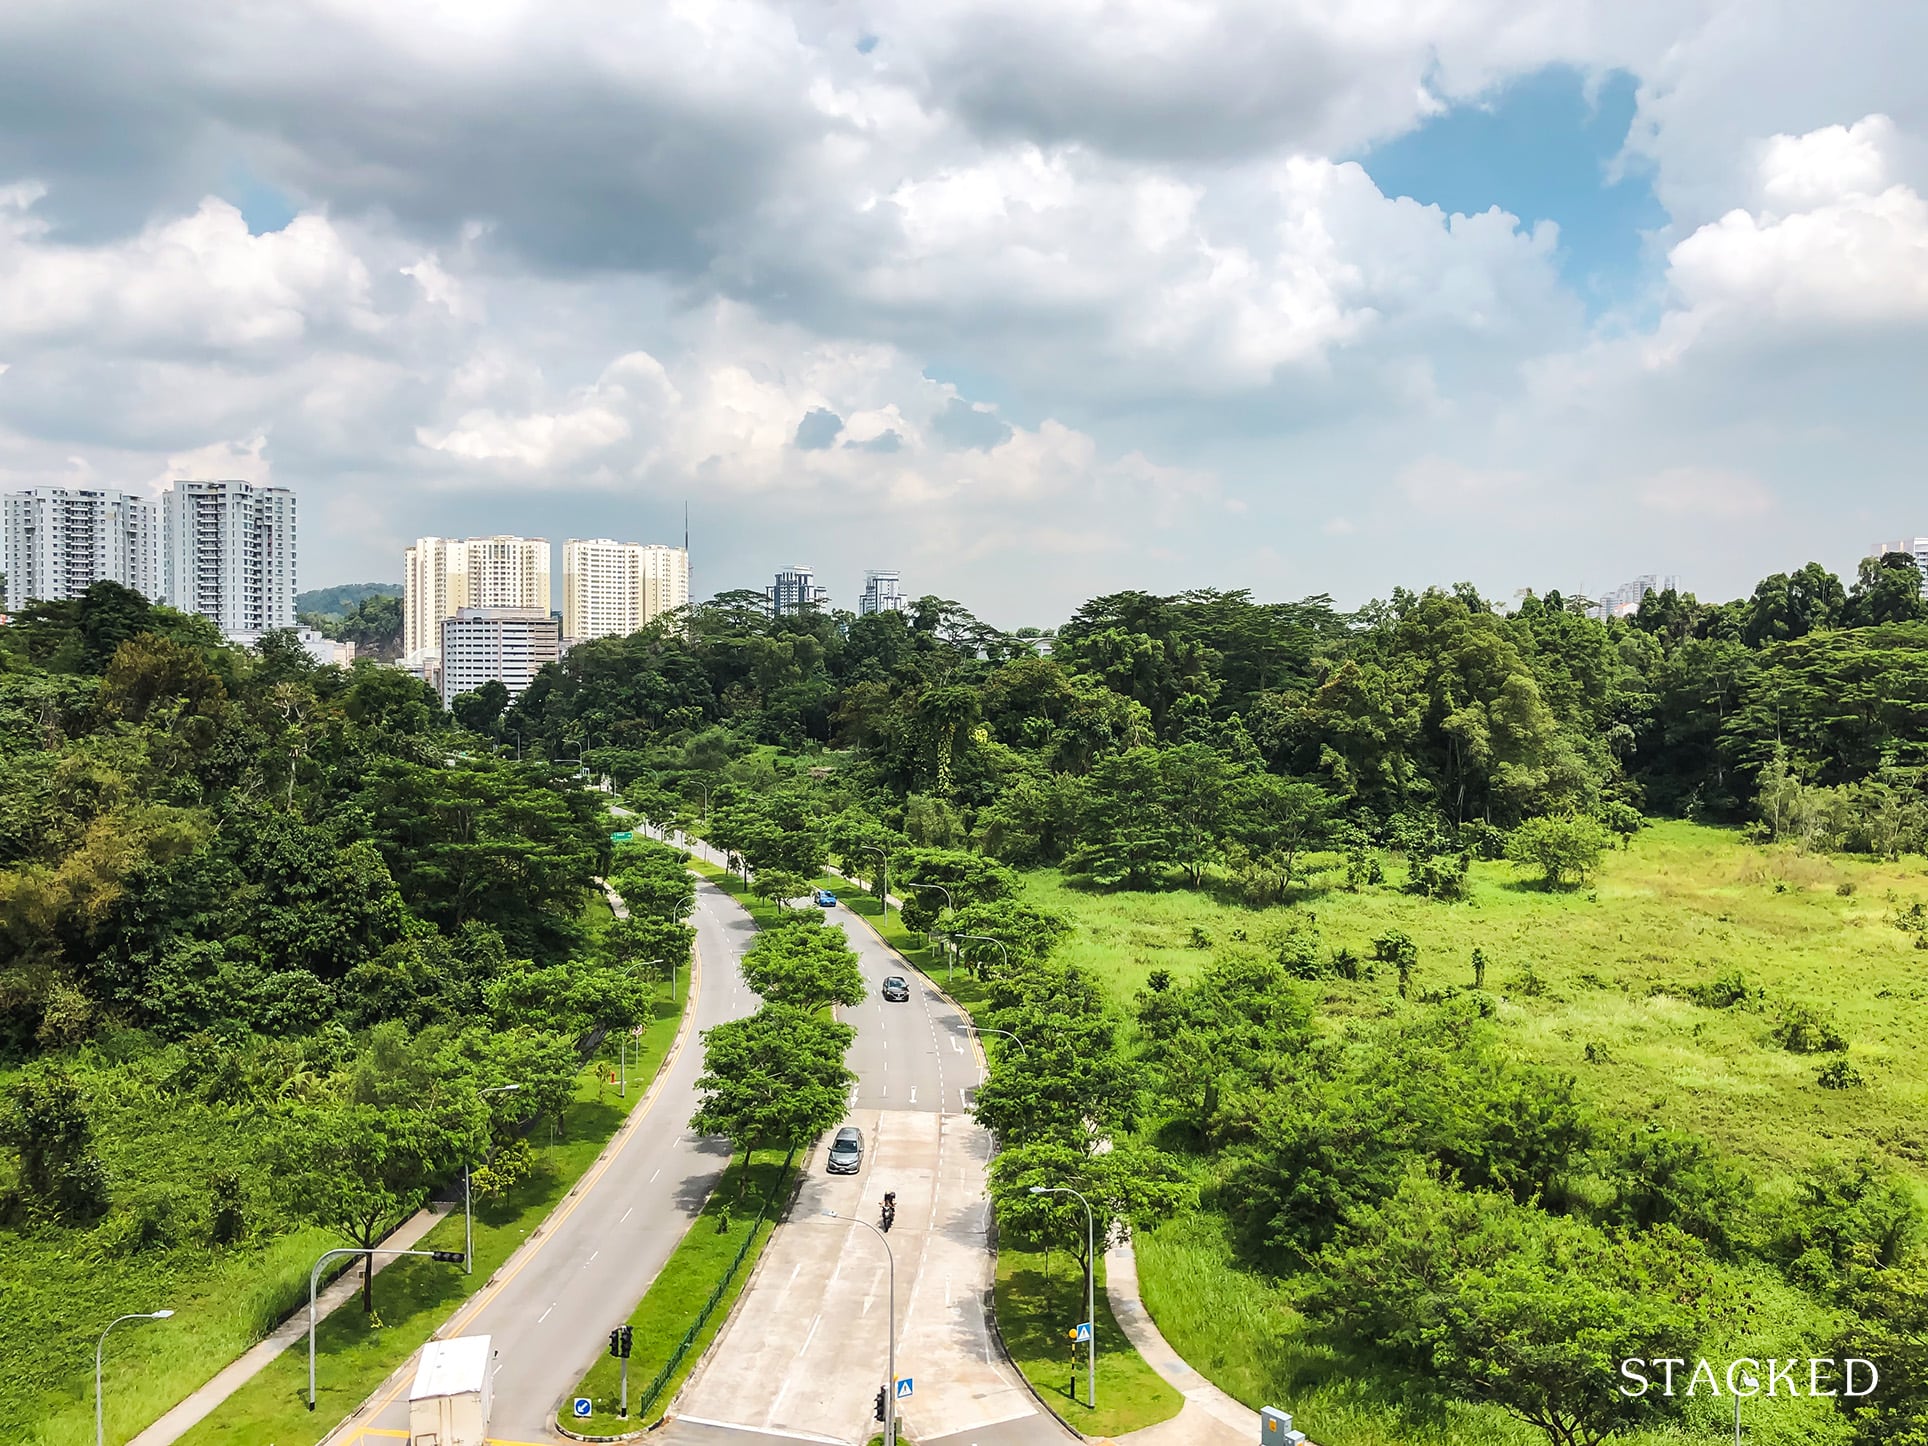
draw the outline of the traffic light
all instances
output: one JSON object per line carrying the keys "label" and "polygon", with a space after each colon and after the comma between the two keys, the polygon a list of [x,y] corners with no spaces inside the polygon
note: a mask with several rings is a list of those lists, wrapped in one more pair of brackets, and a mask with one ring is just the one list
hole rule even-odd
{"label": "traffic light", "polygon": [[609,1331],[609,1354],[613,1357],[618,1357],[622,1354],[620,1348],[621,1340],[621,1329],[614,1328]]}
{"label": "traffic light", "polygon": [[466,1257],[463,1252],[442,1250],[431,1251],[431,1258],[437,1262],[457,1264],[465,1263]]}
{"label": "traffic light", "polygon": [[629,1358],[632,1352],[633,1327],[625,1324],[621,1329],[621,1356],[625,1359]]}
{"label": "traffic light", "polygon": [[874,1417],[879,1422],[883,1422],[886,1418],[887,1389],[883,1387],[879,1387],[876,1393],[874,1404]]}

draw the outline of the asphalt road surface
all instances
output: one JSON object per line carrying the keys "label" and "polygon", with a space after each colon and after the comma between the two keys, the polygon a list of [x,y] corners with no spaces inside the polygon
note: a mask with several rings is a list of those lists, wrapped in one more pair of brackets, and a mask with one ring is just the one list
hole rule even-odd
{"label": "asphalt road surface", "polygon": [[[713,1353],[676,1403],[676,1418],[658,1433],[664,1446],[745,1446],[774,1436],[821,1442],[861,1442],[878,1429],[871,1413],[876,1390],[884,1381],[895,1260],[896,1376],[912,1380],[911,1397],[899,1403],[900,1428],[924,1439],[979,1432],[999,1446],[1063,1446],[1071,1437],[1037,1406],[997,1347],[988,1318],[993,1271],[985,1177],[992,1141],[967,1112],[981,1072],[966,1018],[857,917],[841,907],[830,911],[859,955],[869,997],[843,1016],[858,1030],[848,1059],[859,1075],[848,1119],[866,1133],[865,1163],[856,1176],[829,1176],[824,1169],[827,1142],[816,1151],[795,1207],[775,1235]],[[851,1219],[877,1224],[884,1190],[898,1194],[897,1221],[885,1240]],[[884,1003],[880,981],[895,973],[911,982],[909,1003]]]}
{"label": "asphalt road surface", "polygon": [[[674,1249],[727,1164],[731,1147],[724,1141],[692,1138],[687,1130],[703,1056],[696,1032],[691,1033],[644,1113],[633,1117],[600,1175],[589,1175],[540,1228],[533,1248],[511,1260],[498,1280],[462,1309],[442,1336],[489,1334],[499,1355],[490,1438],[506,1442],[547,1442],[561,1439],[553,1429],[554,1411],[606,1344],[609,1329],[624,1322]],[[760,1001],[742,982],[738,964],[755,928],[747,913],[725,893],[699,881],[694,915],[701,966],[695,1008],[695,1031],[752,1012]],[[413,1372],[413,1363],[378,1396],[374,1407],[337,1429],[328,1446],[385,1446],[407,1427],[406,1391]]]}

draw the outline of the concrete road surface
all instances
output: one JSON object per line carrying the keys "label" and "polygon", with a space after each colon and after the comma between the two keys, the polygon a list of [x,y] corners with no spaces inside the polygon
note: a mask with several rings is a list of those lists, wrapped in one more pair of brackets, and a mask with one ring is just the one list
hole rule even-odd
{"label": "concrete road surface", "polygon": [[[729,1146],[721,1140],[694,1140],[687,1132],[703,1055],[694,1032],[670,1064],[645,1115],[633,1120],[602,1174],[586,1179],[546,1222],[533,1250],[510,1261],[500,1278],[463,1309],[442,1335],[490,1334],[500,1357],[489,1435],[498,1441],[543,1442],[562,1439],[553,1431],[554,1410],[605,1346],[609,1330],[625,1321],[680,1239],[728,1162]],[[738,964],[755,928],[747,914],[728,894],[699,882],[694,915],[701,966],[695,1006],[696,1030],[753,1012],[759,1001],[741,980]],[[382,1392],[374,1409],[348,1422],[329,1438],[330,1446],[375,1446],[406,1430],[406,1393],[414,1363]]]}
{"label": "concrete road surface", "polygon": [[[896,1375],[913,1380],[912,1397],[898,1404],[902,1428],[924,1439],[990,1428],[998,1446],[1061,1446],[1071,1437],[1036,1404],[998,1349],[987,1318],[993,1272],[985,1178],[991,1141],[967,1112],[981,1073],[966,1019],[861,920],[839,905],[829,916],[843,926],[860,959],[870,997],[843,1016],[858,1030],[849,1058],[860,1077],[848,1119],[866,1133],[865,1163],[857,1176],[829,1176],[824,1169],[827,1142],[815,1153],[795,1208],[774,1237],[710,1358],[677,1402],[677,1418],[660,1431],[665,1446],[723,1446],[773,1435],[828,1442],[862,1442],[878,1428],[871,1414],[875,1392],[885,1379],[892,1257],[895,1261]],[[847,1217],[876,1224],[885,1189],[898,1194],[897,1220],[885,1242]],[[909,1003],[886,1004],[878,989],[889,974],[903,975],[912,985]]]}

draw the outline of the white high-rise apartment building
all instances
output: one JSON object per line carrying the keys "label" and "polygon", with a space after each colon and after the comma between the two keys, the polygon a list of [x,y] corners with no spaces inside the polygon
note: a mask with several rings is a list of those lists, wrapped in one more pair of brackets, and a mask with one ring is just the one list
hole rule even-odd
{"label": "white high-rise apartment building", "polygon": [[107,489],[43,486],[4,496],[0,566],[4,566],[7,608],[18,609],[33,601],[61,601],[80,597],[95,581],[111,581],[133,589],[152,600],[161,597],[161,554],[159,513],[152,499]]}
{"label": "white high-rise apartment building", "polygon": [[866,616],[888,611],[905,611],[908,607],[908,600],[903,592],[900,573],[893,570],[871,570],[866,572],[864,590],[859,602],[859,615]]}
{"label": "white high-rise apartment building", "polygon": [[573,643],[606,636],[628,636],[661,614],[686,605],[689,600],[689,560],[687,550],[663,545],[623,543],[607,539],[568,539],[563,549],[563,635]]}
{"label": "white high-rise apartment building", "polygon": [[403,662],[417,665],[440,650],[442,622],[465,608],[532,610],[548,615],[551,605],[551,549],[548,539],[498,535],[465,539],[430,537],[420,539],[405,551]]}
{"label": "white high-rise apartment building", "polygon": [[444,707],[461,694],[478,690],[487,680],[501,681],[512,700],[528,687],[541,667],[560,658],[561,624],[548,610],[462,607],[453,616],[442,620],[439,627],[440,687]]}
{"label": "white high-rise apartment building", "polygon": [[764,589],[770,611],[777,616],[799,612],[806,607],[826,607],[829,602],[829,592],[816,584],[814,570],[806,565],[796,565],[777,572],[772,587]]}
{"label": "white high-rise apartment building", "polygon": [[162,594],[169,606],[210,618],[225,635],[252,634],[294,626],[296,578],[296,499],[293,490],[235,480],[182,480],[171,483],[162,498],[163,532]]}
{"label": "white high-rise apartment building", "polygon": [[1928,595],[1928,537],[1916,537],[1878,544],[1870,549],[1868,556],[1877,559],[1889,553],[1903,553],[1912,556],[1922,577],[1922,588],[1924,595]]}

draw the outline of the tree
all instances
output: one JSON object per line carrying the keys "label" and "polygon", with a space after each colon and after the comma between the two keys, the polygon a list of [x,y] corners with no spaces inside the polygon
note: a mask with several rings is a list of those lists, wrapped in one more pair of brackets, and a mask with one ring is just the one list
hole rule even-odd
{"label": "tree", "polygon": [[107,1202],[107,1177],[93,1143],[93,1130],[82,1091],[72,1075],[60,1067],[43,1065],[16,1077],[0,1100],[0,1144],[16,1150],[19,1162],[17,1193],[28,1207],[65,1220],[82,1220],[104,1208]]}
{"label": "tree", "polygon": [[[700,1102],[689,1127],[701,1134],[725,1136],[747,1158],[754,1149],[781,1146],[793,1153],[845,1117],[849,1089],[856,1079],[843,1057],[855,1034],[850,1026],[792,1006],[766,1004],[754,1014],[704,1031],[704,1069],[696,1084]],[[739,1175],[739,1194],[747,1172]]]}
{"label": "tree", "polygon": [[1654,1388],[1636,1396],[1622,1392],[1621,1361],[1672,1356],[1692,1360],[1737,1283],[1722,1280],[1689,1238],[1665,1226],[1644,1234],[1610,1235],[1575,1218],[1554,1216],[1501,1195],[1463,1191],[1415,1170],[1390,1200],[1353,1215],[1336,1242],[1321,1254],[1307,1293],[1309,1309],[1343,1335],[1392,1359],[1426,1386],[1489,1402],[1540,1431],[1552,1446],[1594,1446],[1619,1430],[1653,1422],[1676,1403]]}
{"label": "tree", "polygon": [[477,690],[458,695],[450,704],[450,711],[459,723],[471,732],[484,735],[493,733],[510,701],[506,687],[498,680],[488,679]]}
{"label": "tree", "polygon": [[[1128,1225],[1149,1225],[1167,1218],[1195,1193],[1174,1160],[1159,1150],[1125,1143],[1098,1154],[1059,1139],[1045,1139],[1001,1149],[991,1162],[988,1187],[1001,1226],[1032,1242],[1053,1242],[1072,1252],[1086,1275],[1094,1265],[1086,1241],[1100,1252],[1123,1239]],[[1077,1190],[1089,1204],[1090,1210],[1071,1194],[1031,1194],[1033,1186]]]}
{"label": "tree", "polygon": [[1607,845],[1606,831],[1593,819],[1580,815],[1528,819],[1514,829],[1507,843],[1507,857],[1515,862],[1541,869],[1545,886],[1554,889],[1569,879],[1580,884],[1597,865]]}
{"label": "tree", "polygon": [[750,888],[756,896],[774,904],[780,913],[786,901],[802,896],[809,888],[809,882],[802,874],[775,867],[757,870]]}
{"label": "tree", "polygon": [[779,927],[761,931],[740,965],[744,979],[766,1002],[810,1011],[822,1010],[833,1004],[854,1007],[866,996],[856,954],[847,947],[842,929],[828,926],[806,915]]}
{"label": "tree", "polygon": [[1098,761],[1088,780],[1084,811],[1078,822],[1079,844],[1064,861],[1067,871],[1087,874],[1098,884],[1142,888],[1154,885],[1160,872],[1175,863],[1185,848],[1180,825],[1168,812],[1166,789],[1158,750],[1144,746]]}
{"label": "tree", "polygon": [[1277,858],[1284,888],[1289,890],[1296,874],[1296,864],[1301,851],[1318,847],[1329,840],[1339,803],[1326,789],[1313,782],[1282,778],[1269,773],[1249,772],[1231,785],[1227,811],[1230,835],[1259,859]]}
{"label": "tree", "polygon": [[[487,1142],[487,1110],[472,1092],[463,1091],[408,1107],[334,1098],[290,1110],[275,1148],[282,1187],[296,1212],[339,1234],[363,1250],[373,1250],[388,1233],[423,1206],[434,1183],[481,1156]],[[363,1311],[372,1314],[372,1256],[363,1256]]]}
{"label": "tree", "polygon": [[1875,626],[1884,624],[1928,621],[1928,597],[1924,597],[1921,570],[1914,557],[1907,553],[1888,553],[1876,558],[1864,558],[1859,565],[1859,575],[1846,603],[1845,624],[1851,627]]}

